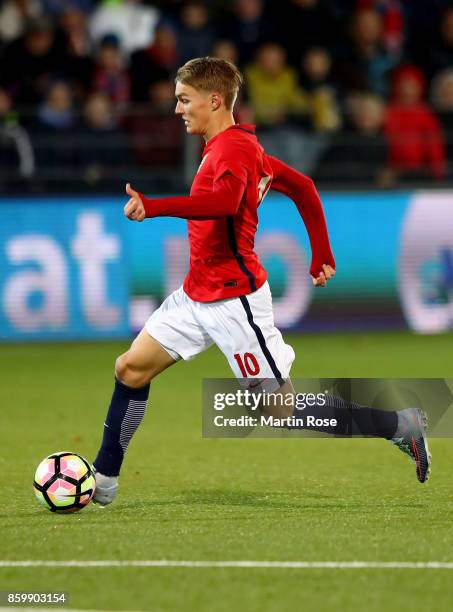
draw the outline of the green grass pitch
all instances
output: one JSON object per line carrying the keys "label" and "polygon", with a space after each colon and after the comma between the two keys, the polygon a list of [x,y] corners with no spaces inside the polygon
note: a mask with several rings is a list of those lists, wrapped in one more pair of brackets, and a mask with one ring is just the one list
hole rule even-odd
{"label": "green grass pitch", "polygon": [[[434,460],[432,477],[426,485],[418,484],[412,462],[383,440],[271,439],[205,440],[201,439],[201,378],[231,376],[225,360],[215,347],[191,362],[177,364],[153,383],[148,414],[127,455],[117,503],[104,509],[92,504],[79,514],[62,516],[49,513],[34,501],[31,484],[35,467],[45,455],[58,450],[74,450],[92,460],[100,439],[104,416],[112,387],[114,357],[127,348],[127,343],[0,345],[0,413],[2,438],[0,450],[1,516],[0,560],[117,560],[392,561],[453,561],[453,442],[449,439],[434,439],[431,444]],[[278,612],[293,610],[377,611],[384,610],[452,610],[453,571],[425,569],[154,568],[14,568],[0,567],[0,590],[69,592],[69,608],[93,610],[149,610],[161,612]],[[452,377],[452,336],[424,337],[401,333],[287,336],[297,351],[293,377]]]}

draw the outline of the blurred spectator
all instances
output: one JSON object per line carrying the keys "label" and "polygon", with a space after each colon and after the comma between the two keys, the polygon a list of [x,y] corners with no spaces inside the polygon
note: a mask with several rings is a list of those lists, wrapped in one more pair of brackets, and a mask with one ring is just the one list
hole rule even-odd
{"label": "blurred spectator", "polygon": [[17,38],[23,34],[27,20],[41,15],[41,6],[39,0],[5,0],[0,8],[0,39],[3,43],[7,43]]}
{"label": "blurred spectator", "polygon": [[367,8],[371,9],[375,8],[382,17],[383,27],[383,42],[387,52],[400,57],[403,51],[405,39],[405,17],[403,3],[399,0],[358,0],[358,8],[363,9]]}
{"label": "blurred spectator", "polygon": [[453,68],[449,68],[436,75],[432,83],[431,90],[431,97],[432,105],[442,125],[447,144],[448,176],[453,179]]}
{"label": "blurred spectator", "polygon": [[74,88],[76,97],[83,100],[89,91],[93,69],[92,46],[88,29],[87,17],[85,13],[78,9],[69,7],[61,13],[60,22],[60,26],[65,37],[67,58],[65,68],[66,74],[71,81]]}
{"label": "blurred spectator", "polygon": [[285,53],[282,47],[276,44],[270,43],[264,45],[258,49],[255,61],[245,68],[245,79],[249,100],[255,114],[255,122],[260,125],[271,126],[285,123],[290,115],[303,113],[305,109],[305,101],[297,83],[297,76],[295,70],[287,65]]}
{"label": "blurred spectator", "polygon": [[116,2],[108,2],[101,4],[91,17],[90,26],[91,34],[95,42],[100,42],[105,35],[113,33],[119,38],[121,48],[126,57],[134,51],[148,47],[153,42],[155,30],[160,16],[159,12],[155,7],[142,5],[142,0],[120,0]]}
{"label": "blurred spectator", "polygon": [[381,187],[387,186],[391,178],[386,167],[388,156],[388,144],[383,133],[383,129],[385,106],[383,100],[374,94],[356,94],[350,97],[347,104],[348,116],[346,127],[343,132],[334,136],[329,146],[319,160],[315,174],[316,180],[353,184],[359,182]]}
{"label": "blurred spectator", "polygon": [[256,50],[259,45],[270,40],[275,33],[273,23],[265,13],[263,0],[235,0],[234,4],[233,15],[227,20],[222,30],[222,36],[234,42],[239,52],[239,64],[244,64],[252,60]]}
{"label": "blurred spectator", "polygon": [[178,42],[179,60],[181,65],[191,59],[208,55],[209,51],[215,40],[215,32],[212,26],[209,22],[209,16],[207,8],[203,2],[192,0],[183,6],[181,11],[177,38]]}
{"label": "blurred spectator", "polygon": [[327,2],[323,0],[290,0],[287,2],[278,4],[278,8],[275,9],[275,20],[278,25],[278,39],[287,51],[289,60],[294,66],[298,66],[302,55],[308,48],[319,45],[335,50],[338,38],[342,31],[343,24],[333,7],[338,3]]}
{"label": "blurred spectator", "polygon": [[245,70],[245,76],[249,102],[254,111],[256,123],[261,126],[272,127],[295,121],[299,124],[309,127],[311,122],[310,114],[312,110],[309,100],[299,87],[296,70],[287,65],[285,51],[281,46],[274,43],[268,43],[259,48],[255,62],[249,65]]}
{"label": "blurred spectator", "polygon": [[397,64],[397,58],[386,51],[384,44],[384,34],[382,17],[376,10],[362,9],[355,13],[351,26],[349,44],[345,45],[339,55],[339,61],[337,67],[337,77],[345,93],[352,90],[359,91],[372,91],[377,94],[386,97],[388,93],[388,78],[390,70]]}
{"label": "blurred spectator", "polygon": [[12,100],[8,93],[4,90],[0,88],[0,185],[5,188],[11,186],[12,182],[31,178],[34,173],[34,155],[30,139],[28,134],[24,128],[20,126],[17,113],[12,108]]}
{"label": "blurred spectator", "polygon": [[79,133],[82,178],[87,188],[108,191],[114,191],[121,188],[124,182],[124,169],[129,158],[128,146],[125,135],[115,119],[113,106],[108,96],[101,93],[91,95],[85,106],[83,120]]}
{"label": "blurred spectator", "polygon": [[76,138],[78,131],[78,122],[74,110],[71,90],[65,81],[55,81],[49,86],[47,94],[37,113],[37,119],[30,127],[38,167],[44,187],[51,189],[68,188],[74,178],[76,171],[79,166],[79,155],[76,144]]}
{"label": "blurred spectator", "polygon": [[93,0],[39,0],[45,13],[52,17],[58,17],[68,10],[72,9],[86,13],[86,14],[92,11],[93,5]]}
{"label": "blurred spectator", "polygon": [[64,72],[65,60],[64,44],[62,39],[58,37],[50,21],[45,18],[37,18],[27,22],[25,34],[6,46],[1,62],[2,68],[0,76],[1,84],[6,87],[17,104],[22,106],[36,104],[42,97],[51,79]]}
{"label": "blurred spectator", "polygon": [[389,161],[390,167],[399,177],[413,179],[425,178],[429,176],[436,179],[442,179],[445,173],[445,151],[442,131],[439,121],[423,99],[425,91],[425,80],[422,73],[417,67],[408,65],[400,68],[395,72],[392,81],[393,90],[391,102],[388,108],[385,124],[385,132],[390,144]]}
{"label": "blurred spectator", "polygon": [[210,55],[229,61],[236,65],[238,64],[239,60],[239,52],[234,42],[227,39],[220,39],[216,41],[211,50]]}
{"label": "blurred spectator", "polygon": [[146,49],[137,51],[131,55],[130,62],[130,71],[132,92],[132,99],[136,102],[144,102],[149,100],[149,90],[151,85],[156,82],[168,79],[170,75],[175,72],[179,62],[179,58],[177,48],[177,39],[173,28],[168,25],[162,24],[157,28],[154,42]]}
{"label": "blurred spectator", "polygon": [[131,138],[131,143],[134,150],[136,160],[142,165],[152,167],[165,167],[174,168],[181,160],[183,145],[183,132],[181,119],[174,114],[176,103],[174,92],[175,88],[173,80],[169,79],[155,82],[150,85],[148,94],[149,98],[147,104],[134,108],[134,112],[129,115],[124,123]]}
{"label": "blurred spectator", "polygon": [[434,74],[442,70],[453,66],[453,7],[449,7],[443,14],[439,22],[438,32],[435,38],[424,50],[424,57],[419,58],[429,78],[432,78]]}
{"label": "blurred spectator", "polygon": [[118,39],[115,34],[108,34],[102,40],[96,53],[95,66],[92,85],[95,92],[104,93],[118,107],[125,104],[129,100],[130,86],[128,71],[125,69]]}
{"label": "blurred spectator", "polygon": [[300,85],[305,92],[310,105],[313,118],[312,122],[315,130],[320,132],[338,129],[341,123],[339,110],[337,102],[337,94],[331,73],[332,62],[331,57],[327,50],[321,47],[313,47],[305,52],[302,58]]}

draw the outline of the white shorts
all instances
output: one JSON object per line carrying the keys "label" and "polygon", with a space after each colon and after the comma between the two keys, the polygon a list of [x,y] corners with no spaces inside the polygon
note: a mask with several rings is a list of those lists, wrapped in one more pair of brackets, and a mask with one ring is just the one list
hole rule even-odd
{"label": "white shorts", "polygon": [[272,308],[272,298],[268,282],[265,282],[258,290],[248,295],[207,303],[193,301],[181,287],[168,297],[146,322],[145,327],[148,333],[161,344],[174,359],[190,360],[215,343],[226,357],[232,370],[237,378],[262,378],[284,380],[288,377],[295,355],[293,348],[285,342],[279,330],[275,327]]}

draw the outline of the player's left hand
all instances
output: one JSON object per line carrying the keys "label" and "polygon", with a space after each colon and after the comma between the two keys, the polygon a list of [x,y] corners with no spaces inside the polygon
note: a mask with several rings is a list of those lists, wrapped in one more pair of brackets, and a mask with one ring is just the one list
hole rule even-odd
{"label": "player's left hand", "polygon": [[326,287],[327,281],[331,279],[335,274],[335,269],[328,265],[323,263],[322,270],[316,278],[313,277],[312,279],[314,286]]}

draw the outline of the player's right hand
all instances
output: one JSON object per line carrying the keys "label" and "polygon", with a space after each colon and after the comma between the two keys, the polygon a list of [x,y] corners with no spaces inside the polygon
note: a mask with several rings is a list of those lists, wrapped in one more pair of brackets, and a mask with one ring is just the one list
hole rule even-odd
{"label": "player's right hand", "polygon": [[132,189],[130,183],[127,183],[126,188],[126,193],[131,197],[127,203],[124,208],[124,214],[131,220],[135,220],[140,222],[144,220],[146,215],[144,207],[141,199],[139,195],[136,191]]}

